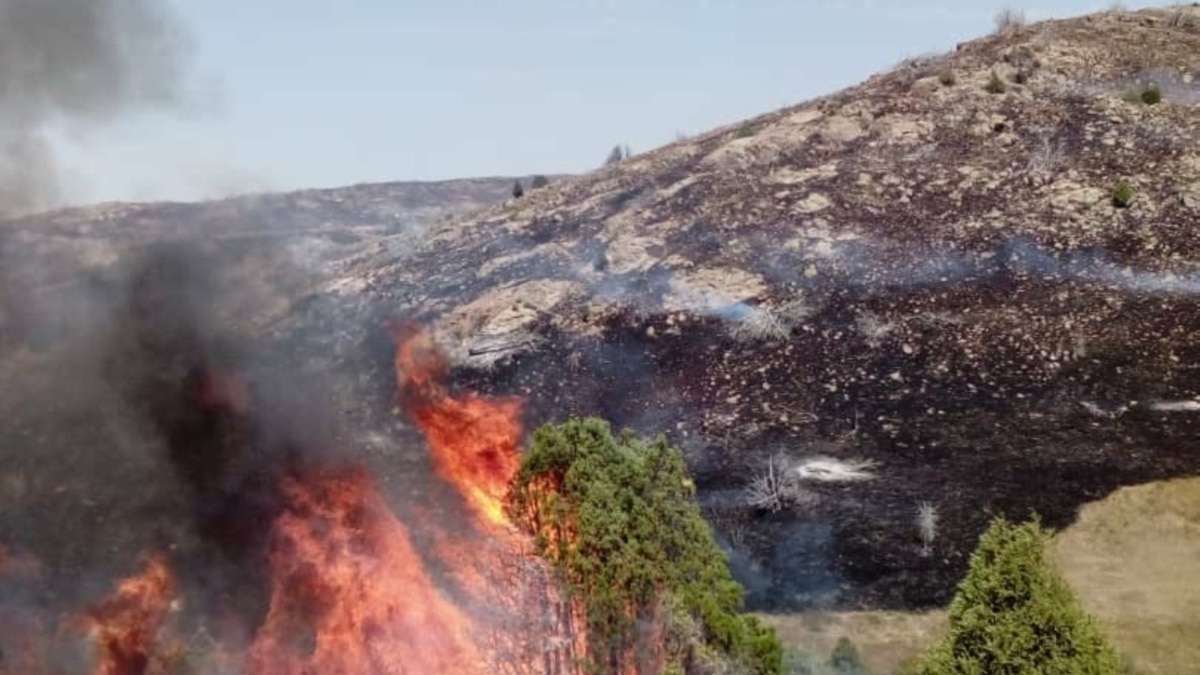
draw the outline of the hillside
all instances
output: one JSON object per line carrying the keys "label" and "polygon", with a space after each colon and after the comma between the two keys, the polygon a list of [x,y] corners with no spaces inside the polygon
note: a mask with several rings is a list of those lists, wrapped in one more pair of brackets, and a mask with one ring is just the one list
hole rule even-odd
{"label": "hillside", "polygon": [[[4,285],[0,298],[0,340],[24,333],[36,341],[62,335],[71,318],[63,315],[120,284],[133,260],[149,247],[179,244],[208,257],[212,266],[236,284],[268,287],[287,296],[279,306],[286,309],[293,294],[300,295],[322,280],[331,263],[393,234],[422,232],[434,224],[510,198],[514,177],[497,177],[430,182],[401,182],[243,196],[198,203],[111,203],[27,216],[0,223],[0,256]],[[239,315],[243,320],[266,321],[261,305]]]}
{"label": "hillside", "polygon": [[[1036,509],[1053,528],[1072,522],[1079,506],[1125,486],[1199,471],[1200,247],[1193,228],[1200,213],[1200,8],[1108,13],[1006,29],[942,55],[910,62],[843,91],[663,147],[511,199],[511,179],[446,184],[443,192],[399,184],[185,205],[119,205],[38,216],[3,228],[5,344],[0,437],[0,535],[27,547],[65,588],[115,576],[141,550],[177,545],[199,584],[218,584],[207,559],[187,557],[191,517],[173,442],[203,456],[201,440],[162,436],[164,429],[201,427],[202,438],[249,433],[174,414],[169,397],[187,373],[234,370],[270,405],[256,411],[255,430],[287,456],[181,457],[221,498],[254,500],[262,466],[302,452],[369,463],[404,522],[428,522],[455,515],[456,492],[433,476],[423,439],[399,412],[390,320],[417,319],[449,354],[453,389],[522,397],[525,429],[572,415],[597,415],[647,434],[664,433],[685,451],[707,516],[726,544],[755,610],[930,607],[947,602],[983,527],[996,513],[1019,519]],[[923,502],[938,515],[935,537],[923,543],[916,517]],[[777,503],[754,498],[750,489],[763,475],[775,476]]]}
{"label": "hillside", "polygon": [[[1106,13],[1005,29],[940,56],[915,60],[846,90],[670,145],[437,228],[426,238],[345,259],[317,301],[279,330],[297,349],[346,354],[378,350],[358,368],[382,368],[386,351],[374,328],[385,316],[412,315],[428,322],[456,359],[456,379],[465,386],[528,396],[531,421],[595,413],[645,432],[664,432],[687,449],[712,521],[727,539],[757,607],[914,607],[946,602],[980,531],[993,513],[1021,519],[1034,509],[1056,528],[1073,520],[1078,505],[1128,484],[1197,472],[1200,465],[1193,448],[1198,431],[1200,244],[1194,229],[1200,210],[1200,8]],[[749,508],[746,489],[773,456],[789,478],[795,504],[772,514]],[[940,528],[927,556],[918,535],[916,512],[923,501],[936,508]],[[315,319],[364,329],[335,339],[311,334]],[[384,373],[342,391],[345,400],[370,400]],[[353,363],[355,358],[329,356],[328,367]]]}

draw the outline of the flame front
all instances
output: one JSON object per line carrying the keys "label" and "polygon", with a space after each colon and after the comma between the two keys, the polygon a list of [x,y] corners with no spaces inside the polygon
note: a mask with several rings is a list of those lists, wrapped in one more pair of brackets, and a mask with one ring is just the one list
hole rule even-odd
{"label": "flame front", "polygon": [[470,642],[470,621],[439,593],[427,574],[403,524],[392,514],[364,471],[316,472],[302,479],[288,476],[283,485],[288,508],[276,522],[270,560],[273,582],[269,612],[251,651],[249,671],[255,675],[399,675],[403,673],[480,673],[480,658]]}
{"label": "flame front", "polygon": [[98,654],[93,675],[149,675],[167,672],[172,652],[159,643],[175,596],[175,584],[164,559],[156,556],[150,559],[144,571],[121,582],[111,597],[87,612],[85,618]]}
{"label": "flame front", "polygon": [[399,395],[427,439],[437,473],[457,488],[470,505],[487,523],[500,526],[508,523],[503,511],[503,502],[512,478],[519,469],[521,428],[520,417],[522,402],[517,398],[486,398],[472,393],[451,397],[439,380],[447,370],[445,360],[427,334],[410,325],[393,331],[398,342],[395,363]]}
{"label": "flame front", "polygon": [[[508,525],[502,506],[511,480],[519,468],[522,401],[516,398],[489,398],[470,393],[452,396],[441,382],[448,365],[427,335],[415,326],[399,331],[395,363],[399,400],[425,436],[437,474],[455,488],[470,509],[477,528],[441,531],[433,518],[413,521],[432,528],[419,533],[434,542],[428,553],[457,592],[453,602],[431,576],[404,523],[392,512],[366,468],[336,468],[304,461],[277,476],[278,509],[271,520],[267,558],[269,586],[265,617],[247,630],[248,644],[236,629],[226,640],[212,640],[187,667],[199,675],[395,675],[399,674],[573,673],[571,619],[546,568],[530,556],[528,540]],[[203,629],[220,616],[179,616],[174,610],[177,587],[163,557],[152,557],[140,574],[120,582],[111,596],[82,615],[96,658],[91,675],[164,675],[176,671],[184,651],[178,636],[181,622],[196,620]],[[198,408],[243,418],[256,408],[253,388],[237,373],[208,368],[192,371],[183,384]],[[38,626],[21,657],[19,675],[62,675],[48,656],[52,649]],[[0,548],[0,571],[12,574],[27,567]],[[0,675],[19,661],[0,657]],[[0,627],[6,626],[6,614],[0,611]],[[187,654],[195,656],[191,637]]]}

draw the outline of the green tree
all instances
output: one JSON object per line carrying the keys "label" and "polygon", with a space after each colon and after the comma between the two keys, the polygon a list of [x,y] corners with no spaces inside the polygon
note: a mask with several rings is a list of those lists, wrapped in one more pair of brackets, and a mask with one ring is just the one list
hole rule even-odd
{"label": "green tree", "polygon": [[623,146],[619,144],[613,147],[605,161],[605,166],[615,164],[627,159],[631,156],[631,151],[628,145]]}
{"label": "green tree", "polygon": [[519,179],[514,182],[512,193],[513,197],[519,199],[524,195],[524,189]]}
{"label": "green tree", "polygon": [[920,672],[927,675],[1115,675],[1122,672],[1122,661],[1047,557],[1050,536],[1037,519],[1017,526],[996,518],[982,537],[970,560],[970,568],[951,605],[949,635],[926,656]]}
{"label": "green tree", "polygon": [[549,180],[543,175],[537,175],[532,178],[531,183],[531,189],[536,189],[544,187],[549,185]]}
{"label": "green tree", "polygon": [[540,427],[513,483],[507,506],[510,517],[534,535],[538,552],[554,565],[570,597],[582,607],[586,623],[588,650],[585,664],[592,673],[618,673],[637,663],[637,654],[660,653],[662,673],[701,673],[732,669],[765,675],[782,672],[782,648],[773,630],[742,612],[743,590],[731,575],[726,558],[701,515],[681,452],[661,437],[646,442],[625,431],[615,438],[607,422],[593,418]]}

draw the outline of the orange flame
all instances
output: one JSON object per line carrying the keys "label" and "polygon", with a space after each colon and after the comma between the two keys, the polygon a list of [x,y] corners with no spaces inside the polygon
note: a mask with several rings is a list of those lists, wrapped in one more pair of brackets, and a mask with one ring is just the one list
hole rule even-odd
{"label": "orange flame", "polygon": [[[486,527],[470,533],[433,531],[431,552],[462,591],[460,607],[445,596],[431,578],[404,525],[392,512],[365,469],[336,470],[326,467],[311,467],[280,477],[281,511],[273,523],[268,560],[271,586],[267,613],[246,650],[240,640],[214,642],[206,659],[210,670],[258,675],[366,675],[572,672],[570,616],[547,572],[527,551],[529,542],[513,528]],[[441,382],[448,370],[446,360],[420,328],[409,326],[395,332],[398,344],[395,361],[399,399],[426,437],[436,472],[459,491],[480,525],[508,525],[501,506],[519,465],[521,399],[465,395],[451,396]],[[176,587],[163,559],[154,557],[143,572],[119,583],[114,595],[84,615],[98,654],[93,675],[165,675],[175,651],[170,622]],[[210,369],[193,373],[189,382],[195,402],[205,410],[218,408],[245,415],[253,408],[253,389],[238,374]],[[15,572],[17,560],[0,548],[0,571]],[[566,628],[545,625],[549,609]]]}
{"label": "orange flame", "polygon": [[149,560],[145,570],[139,574],[121,581],[112,596],[86,613],[85,619],[90,629],[97,652],[97,662],[92,675],[147,675],[166,672],[162,654],[158,644],[175,596],[175,584],[164,560],[156,556]]}
{"label": "orange flame", "polygon": [[517,398],[488,398],[470,393],[457,397],[451,397],[438,380],[447,372],[446,360],[427,334],[410,325],[394,329],[393,334],[398,343],[395,365],[399,395],[427,439],[438,475],[455,486],[476,512],[488,523],[499,525],[509,524],[503,512],[503,502],[511,480],[518,470],[520,461],[519,445],[522,429],[519,419],[523,402]]}
{"label": "orange flame", "polygon": [[288,477],[282,486],[289,508],[277,519],[270,560],[274,585],[268,614],[251,650],[249,671],[257,675],[398,675],[402,673],[480,673],[480,660],[469,639],[470,621],[435,589],[401,522],[391,513],[364,470],[340,472],[322,471],[301,480]]}

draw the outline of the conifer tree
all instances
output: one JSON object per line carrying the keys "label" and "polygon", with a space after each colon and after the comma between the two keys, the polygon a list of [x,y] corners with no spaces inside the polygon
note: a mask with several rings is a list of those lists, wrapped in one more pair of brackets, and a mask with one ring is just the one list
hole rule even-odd
{"label": "conifer tree", "polygon": [[1122,672],[1121,659],[1047,557],[1050,535],[1037,520],[1018,525],[997,518],[981,538],[950,608],[950,634],[926,656],[920,672],[924,675],[1113,675]]}
{"label": "conifer tree", "polygon": [[[538,552],[552,564],[572,600],[581,604],[586,624],[587,672],[615,674],[629,672],[684,673],[735,672],[762,675],[781,673],[783,650],[773,630],[760,624],[754,617],[742,614],[743,589],[733,578],[726,558],[700,512],[681,452],[661,437],[646,442],[627,432],[615,438],[606,422],[591,418],[538,428],[512,486],[506,509],[513,521],[534,535]],[[645,654],[659,655],[660,662],[646,665],[638,660]]]}

